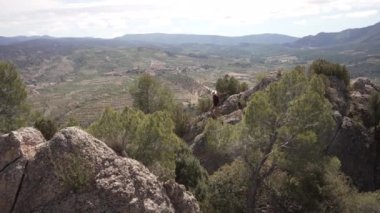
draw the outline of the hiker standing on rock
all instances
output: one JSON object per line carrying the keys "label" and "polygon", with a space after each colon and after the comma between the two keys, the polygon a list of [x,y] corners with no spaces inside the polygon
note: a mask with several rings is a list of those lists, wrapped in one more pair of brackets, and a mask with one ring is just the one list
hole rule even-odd
{"label": "hiker standing on rock", "polygon": [[212,116],[214,117],[215,116],[216,118],[216,110],[219,103],[219,97],[217,93],[217,91],[213,91],[212,94],[213,105],[211,111]]}

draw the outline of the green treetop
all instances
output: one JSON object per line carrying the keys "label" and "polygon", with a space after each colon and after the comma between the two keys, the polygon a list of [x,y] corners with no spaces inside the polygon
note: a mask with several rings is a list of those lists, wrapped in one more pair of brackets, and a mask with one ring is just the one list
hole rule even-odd
{"label": "green treetop", "polygon": [[247,107],[244,121],[246,125],[246,138],[243,143],[246,151],[244,158],[249,170],[249,180],[247,196],[247,212],[253,212],[256,207],[258,195],[262,186],[265,182],[273,173],[277,169],[287,165],[293,165],[288,162],[301,163],[306,166],[305,162],[318,162],[321,152],[324,147],[320,140],[323,134],[330,130],[333,125],[333,120],[331,114],[331,107],[328,101],[324,97],[324,87],[322,79],[315,75],[310,81],[304,73],[296,70],[286,74],[281,81],[270,85],[269,90],[256,93],[249,102]]}
{"label": "green treetop", "polygon": [[348,71],[344,65],[343,66],[339,64],[332,63],[328,61],[321,59],[317,60],[316,60],[311,64],[309,69],[311,73],[319,74],[323,74],[327,76],[335,76],[340,79],[344,81],[345,85],[348,86],[350,82],[350,76]]}
{"label": "green treetop", "polygon": [[16,69],[14,65],[7,63],[2,62],[0,65],[0,132],[4,133],[18,128],[25,124],[27,117],[29,113],[29,109],[26,103],[27,93],[26,88]]}
{"label": "green treetop", "polygon": [[174,106],[174,99],[173,95],[170,90],[166,87],[162,85],[152,76],[148,74],[143,74],[135,83],[130,89],[130,94],[132,95],[134,108],[135,107],[147,114],[152,113],[158,111],[163,111],[165,110],[170,111]]}

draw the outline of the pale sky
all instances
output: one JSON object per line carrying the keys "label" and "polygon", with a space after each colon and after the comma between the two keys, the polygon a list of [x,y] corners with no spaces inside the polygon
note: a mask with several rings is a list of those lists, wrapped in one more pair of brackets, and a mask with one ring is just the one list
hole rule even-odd
{"label": "pale sky", "polygon": [[33,35],[47,35],[59,37],[95,37],[110,38],[126,34],[149,33],[166,33],[209,34],[232,36],[266,33],[278,33],[296,36],[312,35],[321,32],[334,32],[349,28],[363,27],[380,22],[380,0],[123,0],[0,0],[0,36]]}

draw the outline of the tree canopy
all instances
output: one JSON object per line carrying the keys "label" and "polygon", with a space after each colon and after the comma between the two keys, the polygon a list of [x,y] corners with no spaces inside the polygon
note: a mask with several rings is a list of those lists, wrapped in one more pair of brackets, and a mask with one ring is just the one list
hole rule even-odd
{"label": "tree canopy", "polygon": [[133,99],[133,106],[146,114],[148,114],[160,111],[163,112],[167,112],[170,117],[174,122],[175,126],[175,132],[178,136],[182,136],[187,130],[189,121],[189,114],[184,109],[181,103],[175,103],[174,96],[172,92],[168,87],[164,85],[156,78],[148,74],[142,74],[135,82],[130,89],[130,93]]}
{"label": "tree canopy", "polygon": [[100,139],[104,141],[119,154],[125,156],[127,155],[141,162],[149,168],[160,177],[165,178],[174,177],[176,153],[181,143],[180,139],[174,134],[174,124],[170,116],[167,112],[158,111],[151,114],[145,114],[138,110],[131,109],[127,107],[120,113],[110,108],[105,109],[101,117],[89,127],[89,132]]}
{"label": "tree canopy", "polygon": [[259,92],[254,95],[248,104],[244,120],[246,125],[246,138],[243,145],[246,146],[246,153],[244,158],[249,168],[250,181],[247,196],[247,208],[248,212],[253,212],[256,207],[258,195],[264,182],[271,176],[276,169],[283,169],[287,171],[296,164],[298,172],[303,171],[308,169],[307,165],[319,162],[321,162],[322,151],[325,146],[322,140],[323,138],[333,126],[333,121],[331,113],[331,106],[324,96],[324,87],[322,79],[318,76],[314,76],[309,80],[305,73],[299,70],[295,70],[284,75],[282,80],[269,86],[267,91]]}
{"label": "tree canopy", "polygon": [[18,128],[25,124],[27,117],[29,113],[29,108],[26,102],[27,94],[26,88],[20,76],[17,71],[15,66],[9,63],[4,62],[0,62],[0,132],[5,133]]}
{"label": "tree canopy", "polygon": [[133,106],[138,109],[145,113],[152,113],[158,111],[171,111],[174,106],[174,96],[168,88],[164,86],[152,76],[148,74],[143,74],[133,85],[130,89],[130,93],[133,99]]}
{"label": "tree canopy", "polygon": [[246,82],[240,83],[235,77],[227,75],[226,75],[222,78],[217,79],[215,87],[220,97],[222,102],[231,95],[236,94],[249,88]]}
{"label": "tree canopy", "polygon": [[335,76],[340,79],[344,81],[346,86],[348,86],[350,82],[350,76],[348,71],[344,65],[343,66],[339,64],[332,63],[328,61],[321,59],[314,61],[309,68],[310,72],[317,74],[323,74],[327,76]]}

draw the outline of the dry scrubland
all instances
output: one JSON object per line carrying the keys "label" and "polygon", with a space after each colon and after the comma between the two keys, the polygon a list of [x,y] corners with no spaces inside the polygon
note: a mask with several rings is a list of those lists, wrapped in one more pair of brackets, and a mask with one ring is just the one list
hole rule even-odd
{"label": "dry scrubland", "polygon": [[[199,97],[207,94],[207,88],[213,88],[216,79],[228,74],[251,85],[256,83],[255,73],[264,73],[269,68],[251,65],[242,67],[241,62],[249,60],[245,58],[229,58],[218,56],[200,56],[192,54],[170,54],[163,50],[144,48],[127,48],[116,50],[105,49],[99,50],[93,49],[79,50],[68,56],[63,56],[59,59],[45,60],[43,68],[35,67],[41,70],[32,76],[26,74],[32,70],[23,70],[24,77],[29,84],[29,99],[33,108],[38,110],[62,123],[69,118],[74,118],[80,121],[83,125],[87,125],[96,119],[107,105],[119,110],[132,104],[128,89],[136,78],[143,72],[148,72],[159,77],[164,84],[168,85],[176,96],[176,99],[185,104],[196,104]],[[272,70],[276,69],[274,65]]]}

